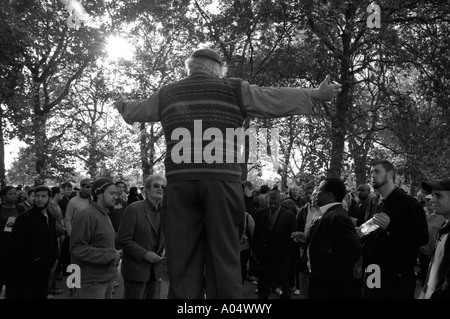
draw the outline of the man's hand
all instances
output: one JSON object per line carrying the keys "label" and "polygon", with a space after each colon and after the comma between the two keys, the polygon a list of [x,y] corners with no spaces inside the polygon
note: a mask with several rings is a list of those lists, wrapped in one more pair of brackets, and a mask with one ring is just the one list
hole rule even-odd
{"label": "man's hand", "polygon": [[373,216],[373,222],[377,225],[384,229],[386,229],[388,226],[390,222],[390,219],[388,215],[384,213],[378,213]]}
{"label": "man's hand", "polygon": [[120,250],[116,250],[115,253],[115,257],[114,264],[117,266],[119,263],[122,257],[122,254]]}
{"label": "man's hand", "polygon": [[342,85],[340,84],[332,84],[330,81],[330,75],[327,75],[324,81],[321,83],[317,89],[313,89],[311,95],[314,100],[319,101],[331,101],[337,94],[341,92],[342,88],[341,90]]}
{"label": "man's hand", "polygon": [[151,251],[148,251],[145,256],[144,259],[151,263],[159,263],[162,259],[162,257],[161,257],[155,253]]}
{"label": "man's hand", "polygon": [[298,242],[305,243],[307,238],[307,237],[306,233],[298,231],[294,231],[296,232],[291,233],[291,238],[295,241],[293,242]]}

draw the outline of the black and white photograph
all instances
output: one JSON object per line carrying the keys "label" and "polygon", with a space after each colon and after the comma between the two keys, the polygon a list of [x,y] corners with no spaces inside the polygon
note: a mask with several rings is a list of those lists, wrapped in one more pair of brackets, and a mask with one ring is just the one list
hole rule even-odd
{"label": "black and white photograph", "polygon": [[318,301],[351,301],[351,306],[367,300],[450,299],[450,1],[375,0],[0,0],[0,289],[0,303],[8,304],[8,300],[154,299],[149,305],[167,305],[167,313],[176,317],[240,317],[259,315],[274,318]]}

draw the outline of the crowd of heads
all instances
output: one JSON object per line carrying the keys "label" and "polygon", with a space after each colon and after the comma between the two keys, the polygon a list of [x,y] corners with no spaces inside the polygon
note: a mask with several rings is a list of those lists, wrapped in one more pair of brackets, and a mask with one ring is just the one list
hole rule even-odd
{"label": "crowd of heads", "polygon": [[[144,186],[140,187],[134,186],[127,188],[127,184],[121,180],[114,182],[110,179],[100,178],[94,181],[88,178],[83,178],[79,184],[72,181],[67,181],[63,182],[58,186],[48,186],[42,185],[32,186],[28,186],[19,185],[15,186],[6,184],[4,180],[2,180],[2,186],[0,189],[0,204],[7,203],[11,203],[20,204],[26,202],[31,206],[35,204],[38,198],[36,197],[37,191],[45,191],[48,195],[48,199],[50,200],[59,194],[68,198],[78,195],[86,197],[91,196],[94,201],[97,201],[99,194],[103,193],[106,189],[105,185],[109,186],[113,185],[117,190],[113,191],[119,195],[124,194],[128,195],[134,191],[136,196],[144,192]],[[156,178],[153,175],[150,179]]]}

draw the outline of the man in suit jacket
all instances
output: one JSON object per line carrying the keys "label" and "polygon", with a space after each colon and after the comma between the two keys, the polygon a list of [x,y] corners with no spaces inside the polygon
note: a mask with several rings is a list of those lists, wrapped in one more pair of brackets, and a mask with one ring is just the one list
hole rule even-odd
{"label": "man in suit jacket", "polygon": [[52,196],[52,190],[45,186],[38,186],[35,190],[35,205],[30,209],[18,217],[13,226],[11,237],[12,246],[14,253],[14,267],[13,288],[12,299],[47,299],[49,278],[52,266],[56,263],[57,244],[56,225],[55,217],[46,210]]}
{"label": "man in suit jacket", "polygon": [[163,196],[166,180],[164,176],[155,174],[147,178],[144,185],[146,194],[145,200],[134,202],[127,206],[121,220],[118,235],[118,241],[119,245],[123,250],[123,257],[121,271],[124,281],[124,299],[159,299],[160,282],[161,272],[164,271],[165,253],[164,246],[165,242],[161,222],[161,203]]}
{"label": "man in suit jacket", "polygon": [[311,272],[309,283],[308,293],[310,299],[326,299],[349,298],[355,297],[353,287],[353,268],[355,263],[361,255],[362,249],[361,244],[353,223],[349,215],[342,205],[342,201],[346,193],[346,188],[344,183],[339,178],[327,178],[320,183],[319,189],[316,195],[316,199],[321,211],[319,217],[315,219],[311,225],[309,243],[307,251],[309,258],[308,264]]}
{"label": "man in suit jacket", "polygon": [[290,250],[293,244],[291,237],[291,233],[295,230],[295,215],[290,211],[282,207],[280,203],[281,201],[280,193],[277,191],[270,191],[268,195],[268,206],[260,209],[258,214],[255,217],[255,228],[253,236],[252,245],[254,251],[255,257],[263,268],[263,272],[258,281],[258,299],[265,299],[269,298],[271,286],[275,279],[279,279],[281,286],[282,293],[280,299],[291,299],[291,291],[289,279],[289,262]]}

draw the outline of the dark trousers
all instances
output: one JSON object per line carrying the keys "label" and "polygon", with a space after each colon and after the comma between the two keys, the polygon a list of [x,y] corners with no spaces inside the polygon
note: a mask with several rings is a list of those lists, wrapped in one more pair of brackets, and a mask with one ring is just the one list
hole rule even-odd
{"label": "dark trousers", "polygon": [[43,278],[38,281],[31,281],[20,279],[15,280],[13,284],[12,294],[11,299],[47,299],[48,291],[48,286],[50,271],[49,271],[46,277]]}
{"label": "dark trousers", "polygon": [[251,249],[245,249],[240,252],[241,264],[242,284],[246,280],[248,272],[249,262],[251,255]]}
{"label": "dark trousers", "polygon": [[204,293],[208,299],[243,299],[243,291],[240,258],[240,239],[244,229],[244,197],[241,182],[203,181],[179,181],[168,183],[163,201],[163,227],[165,231],[167,265],[170,282],[169,291],[169,298],[182,299],[191,299],[204,298]]}
{"label": "dark trousers", "polygon": [[152,278],[147,282],[142,282],[132,281],[124,279],[124,294],[123,299],[156,299],[156,292],[157,284],[156,279]]}
{"label": "dark trousers", "polygon": [[310,278],[309,276],[308,293],[309,299],[355,299],[355,293],[354,280],[352,279],[345,281],[335,282],[331,282],[329,278],[320,274],[311,273]]}
{"label": "dark trousers", "polygon": [[70,247],[70,237],[68,236],[66,236],[62,244],[61,251],[61,266],[63,274],[67,274],[67,267],[71,264]]}
{"label": "dark trousers", "polygon": [[397,271],[391,270],[384,270],[381,267],[381,288],[368,288],[367,284],[364,285],[364,299],[414,299],[415,297],[416,280],[414,268],[412,266],[411,269],[405,269]]}
{"label": "dark trousers", "polygon": [[[13,270],[14,268],[11,259],[7,260],[0,260],[0,292],[5,291],[5,299],[10,299],[12,286]],[[1,256],[3,257],[7,257],[12,258],[10,255],[8,256]]]}
{"label": "dark trousers", "polygon": [[264,265],[262,275],[258,281],[258,299],[268,299],[270,295],[271,289],[274,283],[281,285],[282,294],[280,295],[280,299],[291,299],[291,292],[289,280],[289,258],[286,258],[282,263],[274,265]]}
{"label": "dark trousers", "polygon": [[291,252],[289,267],[289,274],[290,286],[291,288],[300,289],[300,277],[299,279],[300,273],[300,247],[297,245],[295,245]]}
{"label": "dark trousers", "polygon": [[419,251],[419,262],[420,270],[418,274],[418,279],[422,281],[422,283],[425,283],[426,278],[428,271],[429,265],[431,260],[431,256],[423,253]]}

